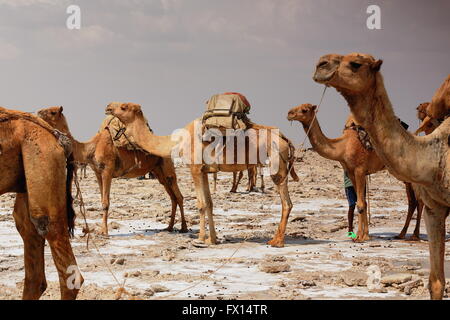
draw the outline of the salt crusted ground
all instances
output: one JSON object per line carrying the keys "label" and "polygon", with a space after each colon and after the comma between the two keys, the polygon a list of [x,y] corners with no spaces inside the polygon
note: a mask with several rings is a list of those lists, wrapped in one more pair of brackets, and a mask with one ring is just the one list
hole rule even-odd
{"label": "salt crusted ground", "polygon": [[[230,195],[231,174],[219,173],[218,191],[213,196],[215,207],[215,221],[221,243],[215,247],[198,248],[191,245],[198,233],[198,218],[195,195],[188,168],[177,168],[179,186],[184,195],[190,232],[186,234],[164,232],[169,219],[170,200],[156,180],[116,179],[112,188],[110,224],[111,235],[109,239],[94,236],[103,258],[129,294],[122,295],[122,299],[427,299],[428,255],[425,226],[421,228],[421,243],[392,239],[401,230],[406,214],[406,198],[403,185],[385,171],[372,176],[370,188],[372,213],[371,240],[363,244],[355,244],[346,236],[346,218],[347,206],[342,186],[342,170],[337,163],[323,159],[309,150],[304,161],[295,165],[301,179],[300,183],[290,182],[290,194],[294,204],[287,230],[286,247],[273,249],[265,244],[276,230],[280,217],[280,203],[271,181],[266,179],[266,193],[244,193],[246,180],[240,186],[241,193]],[[2,195],[0,199],[0,299],[20,299],[23,282],[23,250],[21,240],[14,226],[11,214],[14,195]],[[78,215],[76,237],[72,243],[85,283],[79,295],[79,299],[114,299],[119,286],[92,244],[87,251],[85,239],[80,237],[83,221]],[[88,178],[81,182],[90,226],[96,226],[101,221],[100,198],[94,175],[88,171]],[[59,299],[57,276],[48,247],[46,249],[46,268],[49,287],[42,299]],[[378,266],[382,273],[383,289],[370,291],[367,286],[367,268],[372,265]],[[450,277],[450,251],[446,251],[446,276]],[[410,228],[411,233],[415,223],[414,219]]]}

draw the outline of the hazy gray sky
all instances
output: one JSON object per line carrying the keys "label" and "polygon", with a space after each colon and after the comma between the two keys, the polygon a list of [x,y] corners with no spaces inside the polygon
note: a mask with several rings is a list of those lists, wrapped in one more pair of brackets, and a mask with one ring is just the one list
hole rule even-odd
{"label": "hazy gray sky", "polygon": [[[331,53],[365,52],[385,60],[382,69],[387,89],[397,114],[414,128],[418,125],[415,115],[415,106],[430,99],[450,71],[450,0],[417,1],[405,0],[387,1],[335,0],[72,0],[0,0],[0,66],[1,106],[33,112],[44,106],[63,105],[73,134],[82,141],[94,135],[103,119],[105,106],[112,101],[127,101],[141,103],[152,127],[157,134],[168,134],[202,114],[205,101],[213,94],[228,91],[239,91],[246,95],[252,105],[251,119],[259,123],[279,126],[286,135],[299,143],[305,135],[297,122],[292,128],[286,118],[288,109],[302,103],[318,103],[323,89],[311,79],[315,63],[322,54]],[[332,89],[328,89],[318,117],[326,134],[330,137],[340,136],[348,110],[343,99]],[[82,30],[67,30],[66,25],[66,7],[74,3],[81,7]],[[367,8],[370,3],[381,6],[382,31],[366,29]]]}

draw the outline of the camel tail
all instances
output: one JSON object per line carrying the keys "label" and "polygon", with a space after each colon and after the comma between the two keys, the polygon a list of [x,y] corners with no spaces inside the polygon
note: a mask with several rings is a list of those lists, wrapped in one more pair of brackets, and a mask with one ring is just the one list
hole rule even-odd
{"label": "camel tail", "polygon": [[74,171],[74,159],[72,153],[67,160],[67,166],[66,189],[66,207],[68,226],[69,235],[72,239],[73,235],[74,237],[75,219],[76,215],[73,207],[72,186]]}

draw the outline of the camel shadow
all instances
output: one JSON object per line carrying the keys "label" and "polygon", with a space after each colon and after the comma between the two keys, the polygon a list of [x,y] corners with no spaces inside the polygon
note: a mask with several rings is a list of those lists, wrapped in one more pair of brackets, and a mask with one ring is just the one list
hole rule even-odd
{"label": "camel shadow", "polygon": [[[405,238],[403,239],[397,239],[398,233],[392,232],[378,232],[376,233],[372,233],[370,234],[371,240],[384,240],[399,241],[414,242],[410,240],[407,240],[413,235],[411,234],[406,234]],[[419,234],[419,237],[421,241],[428,241],[428,236],[425,234]]]}
{"label": "camel shadow", "polygon": [[137,236],[152,236],[161,233],[166,233],[178,235],[184,235],[189,236],[198,233],[198,230],[188,230],[188,232],[182,233],[181,234],[180,229],[174,228],[174,230],[169,232],[166,228],[162,229],[149,229],[143,228],[145,229],[134,229],[134,230],[127,233],[110,234],[111,239],[112,238],[121,238]]}
{"label": "camel shadow", "polygon": [[[285,245],[309,245],[324,244],[331,243],[334,241],[324,240],[320,240],[307,237],[297,237],[285,236]],[[257,243],[263,245],[269,245],[266,243],[272,239],[272,238],[256,236],[247,238],[241,237],[237,237],[227,236],[223,243],[237,243],[246,242]]]}

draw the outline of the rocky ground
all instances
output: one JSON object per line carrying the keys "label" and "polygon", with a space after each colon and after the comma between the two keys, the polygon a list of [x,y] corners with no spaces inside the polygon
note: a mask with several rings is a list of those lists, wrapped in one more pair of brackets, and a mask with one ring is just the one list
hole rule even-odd
{"label": "rocky ground", "polygon": [[[385,171],[372,176],[370,187],[370,200],[372,215],[371,240],[361,244],[353,243],[347,235],[346,224],[347,203],[344,195],[342,170],[337,163],[323,159],[309,150],[303,162],[296,163],[296,169],[301,179],[298,184],[290,180],[289,187],[294,207],[289,219],[285,248],[273,248],[266,245],[276,230],[280,217],[280,202],[270,178],[266,178],[266,193],[245,193],[246,180],[241,183],[239,194],[228,193],[231,186],[231,174],[220,173],[217,192],[213,195],[216,226],[220,241],[219,245],[199,249],[191,242],[198,234],[198,220],[194,188],[187,168],[177,168],[178,182],[185,199],[185,205],[190,231],[185,234],[163,231],[169,222],[170,200],[157,180],[117,179],[112,182],[110,224],[111,236],[106,239],[94,234],[89,249],[86,248],[86,238],[82,237],[83,219],[78,215],[76,236],[72,243],[85,283],[80,292],[79,299],[351,299],[428,299],[427,282],[429,271],[427,238],[424,224],[421,228],[421,242],[413,242],[393,239],[403,226],[406,215],[406,197],[403,185]],[[23,249],[20,237],[15,229],[11,213],[14,196],[9,194],[0,197],[0,299],[20,299],[23,285]],[[88,169],[88,178],[81,181],[89,226],[98,228],[101,217],[100,197],[94,175]],[[46,248],[46,270],[49,286],[42,299],[59,299],[59,291],[56,272],[48,246]],[[450,276],[450,251],[446,252],[446,276]],[[379,270],[381,284],[373,288],[370,284],[375,282]],[[417,221],[413,220],[410,227],[411,233]],[[447,281],[447,295],[450,289]],[[122,285],[125,290],[117,290]]]}

